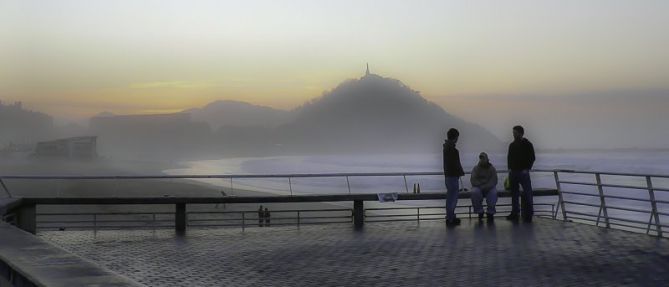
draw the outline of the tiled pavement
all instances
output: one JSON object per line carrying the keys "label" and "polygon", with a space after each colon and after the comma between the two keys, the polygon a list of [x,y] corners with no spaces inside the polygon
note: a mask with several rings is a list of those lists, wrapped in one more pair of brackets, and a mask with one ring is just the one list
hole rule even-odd
{"label": "tiled pavement", "polygon": [[564,223],[547,219],[537,219],[531,224],[513,224],[498,218],[494,225],[465,219],[462,226],[452,229],[446,228],[443,221],[370,223],[361,231],[356,231],[349,225],[329,225],[293,227],[250,228],[243,232],[239,229],[189,230],[185,237],[176,237],[173,231],[100,231],[94,236],[93,231],[62,231],[40,232],[40,236],[66,249],[149,286],[612,286],[669,286],[669,240],[616,230],[608,230],[575,223]]}

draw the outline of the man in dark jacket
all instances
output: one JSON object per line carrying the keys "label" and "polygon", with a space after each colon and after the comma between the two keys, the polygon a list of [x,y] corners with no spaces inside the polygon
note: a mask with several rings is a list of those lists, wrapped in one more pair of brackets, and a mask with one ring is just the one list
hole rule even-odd
{"label": "man in dark jacket", "polygon": [[521,126],[514,126],[513,131],[514,141],[509,145],[508,158],[509,179],[512,198],[512,209],[511,214],[507,216],[507,220],[518,220],[521,209],[519,205],[519,194],[520,196],[519,186],[523,187],[522,202],[522,216],[525,222],[531,222],[533,214],[533,199],[531,182],[529,173],[535,161],[535,153],[532,143],[524,137],[524,128]]}
{"label": "man in dark jacket", "polygon": [[464,175],[464,172],[460,162],[459,151],[455,148],[459,137],[458,129],[452,128],[447,131],[447,139],[443,145],[443,164],[445,179],[445,184],[447,189],[446,204],[446,225],[453,226],[460,224],[460,220],[456,218],[455,209],[457,205],[459,188],[459,178]]}

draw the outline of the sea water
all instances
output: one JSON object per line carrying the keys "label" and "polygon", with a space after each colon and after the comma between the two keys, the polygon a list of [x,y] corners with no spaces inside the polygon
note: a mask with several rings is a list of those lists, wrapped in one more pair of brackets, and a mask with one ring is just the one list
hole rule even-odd
{"label": "sea water", "polygon": [[[267,174],[369,173],[442,172],[442,154],[389,154],[361,155],[346,155],[279,156],[255,158],[234,158],[186,162],[184,168],[167,170],[167,174]],[[282,195],[368,193],[400,193],[413,192],[413,184],[420,184],[421,192],[445,192],[443,176],[399,176],[359,177],[352,177],[304,178],[284,178],[262,179],[206,179],[200,180],[218,186],[228,195],[235,195],[235,191],[250,190]],[[569,170],[660,175],[669,175],[669,151],[636,151],[538,152],[532,175],[533,188],[556,188],[555,178],[551,170]],[[643,199],[648,199],[650,195],[646,188],[647,182],[646,177],[615,176],[601,175],[603,184],[637,186],[641,189],[603,187],[605,194]],[[651,210],[650,202],[608,198],[605,204],[636,209]],[[620,216],[641,221],[649,221],[648,214],[610,209],[609,216]],[[561,188],[566,191],[574,191],[597,195],[599,191],[596,186],[562,184]],[[595,175],[560,173],[561,180],[595,183]],[[461,160],[465,171],[469,172],[478,161],[478,153],[469,153],[461,152]],[[600,197],[564,194],[565,200],[599,205]],[[499,171],[506,170],[506,153],[489,153],[490,161]],[[580,211],[597,214],[601,212],[596,208],[568,204],[568,210]],[[669,189],[669,179],[653,178],[652,183],[656,189]],[[443,201],[409,202],[398,203],[406,206],[443,204]],[[535,197],[535,202],[558,204],[555,197]],[[669,192],[656,191],[654,195],[659,200],[669,201]],[[462,187],[470,190],[469,175],[462,178]],[[658,210],[669,213],[669,204],[658,204]],[[498,189],[501,189],[506,173],[500,171]],[[544,170],[549,172],[538,172]]]}

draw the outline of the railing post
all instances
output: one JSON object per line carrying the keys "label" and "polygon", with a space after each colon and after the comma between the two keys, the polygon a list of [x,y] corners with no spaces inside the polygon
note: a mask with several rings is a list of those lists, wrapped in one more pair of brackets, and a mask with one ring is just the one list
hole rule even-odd
{"label": "railing post", "polygon": [[186,212],[186,204],[184,203],[178,203],[176,204],[175,217],[175,230],[177,234],[181,234],[185,233],[186,229],[186,223],[187,219]]}
{"label": "railing post", "polygon": [[364,224],[364,204],[362,200],[355,200],[354,202],[353,217],[354,221],[354,225],[356,229],[362,228]]}
{"label": "railing post", "polygon": [[659,219],[656,202],[655,199],[653,186],[651,177],[650,176],[646,176],[647,185],[652,208],[652,214],[654,217],[656,228],[657,235],[658,237],[662,237],[662,231]]}
{"label": "railing post", "polygon": [[12,195],[9,190],[5,184],[3,179],[1,177],[0,179],[0,184],[7,194],[9,198],[12,198]]}
{"label": "railing post", "polygon": [[19,208],[17,212],[17,227],[23,230],[31,233],[36,234],[36,204],[25,204]]}
{"label": "railing post", "polygon": [[233,179],[234,178],[230,177],[230,183],[231,195],[234,195],[234,192]]}
{"label": "railing post", "polygon": [[297,214],[297,226],[299,229],[300,225],[300,212],[298,209]]}
{"label": "railing post", "polygon": [[[554,176],[558,193],[559,201],[559,208],[561,208],[563,217],[563,221],[567,221],[567,213],[565,207],[565,205],[561,189],[559,177],[558,172],[556,169],[554,172]],[[556,209],[556,213],[557,215],[557,211]]]}
{"label": "railing post", "polygon": [[406,180],[406,175],[403,175],[405,186],[406,193],[409,193],[407,179]]}
{"label": "railing post", "polygon": [[291,177],[288,177],[289,184],[290,196],[293,196],[293,192],[292,187]]}
{"label": "railing post", "polygon": [[348,194],[351,194],[351,190],[349,178],[350,177],[346,176],[347,185],[348,189]]}
{"label": "railing post", "polygon": [[420,223],[420,208],[416,208],[417,212],[417,222]]}
{"label": "railing post", "polygon": [[603,212],[604,217],[606,226],[606,228],[610,228],[610,224],[607,210],[605,200],[602,183],[600,173],[595,173],[596,181],[598,189],[600,200],[600,208]]}

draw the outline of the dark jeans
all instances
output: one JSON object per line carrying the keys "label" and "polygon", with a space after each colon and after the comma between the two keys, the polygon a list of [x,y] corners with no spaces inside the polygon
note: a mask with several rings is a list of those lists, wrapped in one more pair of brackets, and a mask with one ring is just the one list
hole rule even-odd
{"label": "dark jeans", "polygon": [[[531,218],[533,215],[533,194],[529,172],[517,171],[510,171],[509,178],[512,202],[512,214],[517,214],[521,211],[521,207],[519,204],[519,196],[522,197],[522,218]],[[521,185],[523,189],[523,193],[521,195],[519,188]]]}
{"label": "dark jeans", "polygon": [[446,209],[447,219],[452,220],[456,218],[455,211],[457,206],[459,190],[459,177],[445,177],[445,184],[447,189],[446,204]]}

